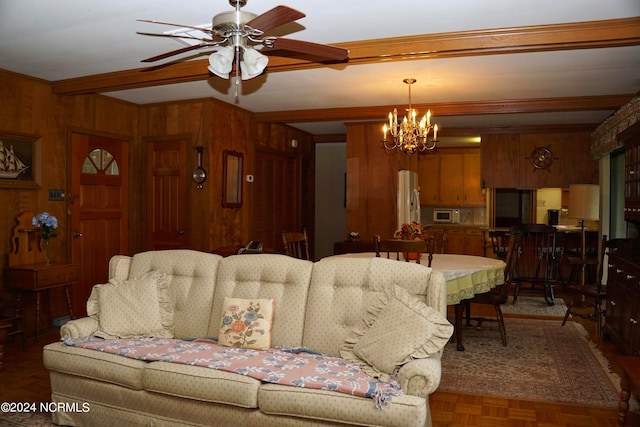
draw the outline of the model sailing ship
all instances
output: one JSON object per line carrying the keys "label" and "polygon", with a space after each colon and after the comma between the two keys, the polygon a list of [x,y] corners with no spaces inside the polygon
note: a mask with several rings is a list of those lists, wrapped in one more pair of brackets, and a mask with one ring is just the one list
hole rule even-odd
{"label": "model sailing ship", "polygon": [[8,148],[1,140],[0,142],[0,178],[8,178],[12,179],[17,177],[23,172],[29,167],[19,159],[15,154],[12,146]]}

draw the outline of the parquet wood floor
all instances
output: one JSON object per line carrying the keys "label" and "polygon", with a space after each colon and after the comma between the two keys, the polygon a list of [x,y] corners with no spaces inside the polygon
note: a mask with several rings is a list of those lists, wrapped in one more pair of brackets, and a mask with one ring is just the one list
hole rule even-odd
{"label": "parquet wood floor", "polygon": [[[430,399],[434,427],[502,427],[555,427],[559,426],[576,427],[611,427],[619,425],[617,410],[611,410],[550,402],[538,402],[473,395],[462,395],[436,391]],[[42,335],[38,344],[29,339],[26,351],[22,351],[21,345],[18,340],[10,340],[5,347],[5,357],[4,370],[0,372],[0,402],[48,402],[50,398],[50,386],[47,372],[42,361],[42,345],[59,340],[56,329]],[[596,336],[594,323],[585,320],[575,319],[582,323],[589,332],[592,339],[612,363],[614,371],[620,373],[620,369],[615,363],[616,350],[609,342],[603,341]],[[640,426],[640,414],[630,413],[627,419],[627,426]],[[490,317],[491,312],[483,313],[484,307],[474,307],[472,312]]]}

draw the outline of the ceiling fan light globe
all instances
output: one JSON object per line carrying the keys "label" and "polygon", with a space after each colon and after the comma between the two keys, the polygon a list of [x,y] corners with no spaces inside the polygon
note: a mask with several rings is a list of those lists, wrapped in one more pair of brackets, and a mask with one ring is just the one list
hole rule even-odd
{"label": "ceiling fan light globe", "polygon": [[226,46],[215,52],[209,56],[209,71],[218,76],[227,79],[229,78],[229,73],[231,72],[235,53],[233,47],[229,46]]}
{"label": "ceiling fan light globe", "polygon": [[243,53],[243,61],[241,61],[241,76],[243,80],[247,80],[255,77],[259,75],[263,72],[266,67],[268,63],[268,57],[262,54],[253,48],[245,47]]}

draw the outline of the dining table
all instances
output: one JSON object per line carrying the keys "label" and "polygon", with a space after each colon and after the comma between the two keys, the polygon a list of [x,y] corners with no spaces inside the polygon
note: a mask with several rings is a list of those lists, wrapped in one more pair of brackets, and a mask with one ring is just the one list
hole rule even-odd
{"label": "dining table", "polygon": [[[471,255],[449,254],[433,254],[431,268],[435,271],[442,272],[446,282],[447,296],[446,294],[447,305],[454,306],[454,323],[456,339],[456,347],[458,351],[464,351],[462,340],[462,323],[465,301],[471,299],[477,294],[485,293],[504,282],[504,274],[505,262],[499,259]],[[363,252],[359,253],[349,253],[333,256],[337,257],[376,257],[376,252]],[[427,267],[427,254],[423,254],[420,265]],[[395,255],[391,253],[391,258],[395,260]],[[400,262],[405,262],[401,257]],[[381,256],[386,258],[386,254]]]}

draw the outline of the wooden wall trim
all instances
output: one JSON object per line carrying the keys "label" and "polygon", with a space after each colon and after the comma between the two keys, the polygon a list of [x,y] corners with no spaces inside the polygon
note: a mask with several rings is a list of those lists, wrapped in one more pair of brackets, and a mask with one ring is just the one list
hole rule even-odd
{"label": "wooden wall trim", "polygon": [[[622,95],[612,95],[527,99],[497,100],[435,103],[428,104],[415,104],[414,108],[421,110],[431,109],[437,112],[438,117],[467,115],[490,114],[536,113],[551,112],[582,111],[614,110],[619,108],[633,98],[635,94],[624,94]],[[384,105],[382,106],[370,106],[343,108],[333,108],[309,110],[295,110],[254,113],[254,119],[258,122],[285,122],[289,123],[300,122],[330,121],[341,120],[347,121],[368,120],[378,120],[382,123],[394,105]]]}
{"label": "wooden wall trim", "polygon": [[[268,69],[269,73],[326,67],[341,68],[352,65],[371,64],[382,62],[515,53],[574,49],[579,48],[599,48],[636,45],[640,44],[640,17],[559,24],[419,35],[415,36],[368,40],[334,44],[349,49],[349,61],[338,64],[324,64],[301,59],[271,56]],[[156,66],[56,81],[52,83],[54,95],[69,95],[102,92],[202,80],[210,77],[207,67],[207,59],[181,62],[161,67]]]}

